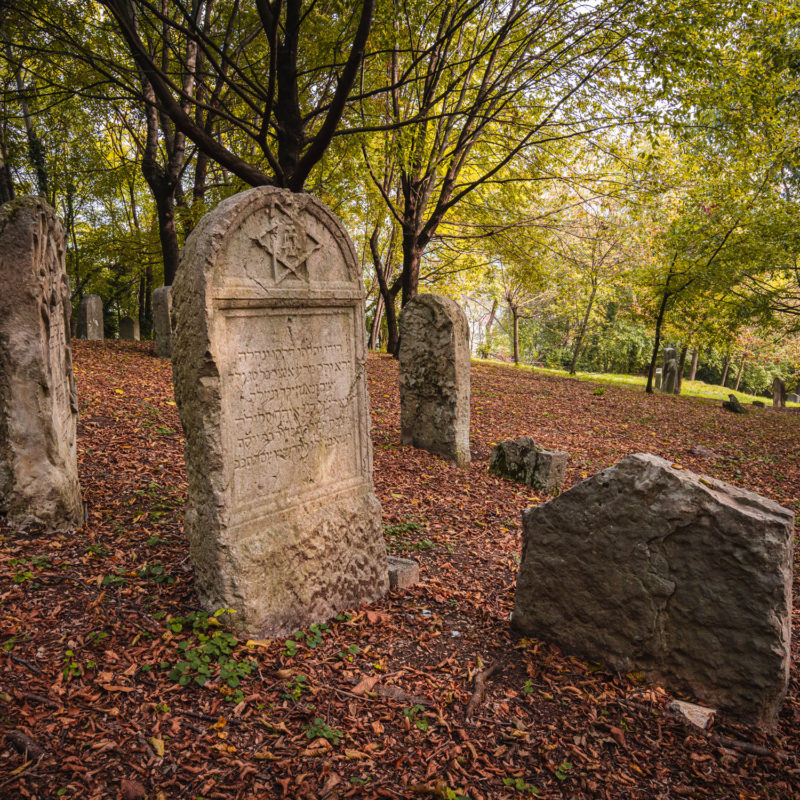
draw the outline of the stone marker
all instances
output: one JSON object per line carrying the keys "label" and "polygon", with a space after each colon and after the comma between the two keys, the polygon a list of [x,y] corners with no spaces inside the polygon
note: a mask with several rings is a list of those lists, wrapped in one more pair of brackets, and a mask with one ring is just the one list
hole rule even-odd
{"label": "stone marker", "polygon": [[765,403],[759,400],[755,400],[751,402],[753,406],[759,408],[765,408]]}
{"label": "stone marker", "polygon": [[401,436],[403,444],[425,449],[455,461],[460,467],[470,464],[469,433],[470,409],[470,360],[468,324],[464,312],[453,299],[433,294],[420,294],[408,303],[400,314],[399,384],[401,404]]}
{"label": "stone marker", "polygon": [[9,523],[20,528],[44,526],[50,529],[69,530],[80,527],[83,515],[76,454],[77,394],[73,371],[69,336],[71,316],[70,288],[65,269],[64,230],[54,211],[39,197],[25,197],[0,207],[0,512],[7,516]]}
{"label": "stone marker", "polygon": [[747,412],[734,394],[729,394],[729,401],[723,401],[722,406],[724,409],[737,414],[746,414]]}
{"label": "stone marker", "polygon": [[172,353],[172,339],[171,316],[172,305],[171,292],[171,286],[163,286],[153,290],[152,299],[153,329],[156,347],[156,355],[162,358],[170,358]]}
{"label": "stone marker", "polygon": [[91,294],[83,297],[80,303],[78,311],[77,332],[77,338],[88,340],[103,340],[104,336],[103,307],[102,299],[99,295]]}
{"label": "stone marker", "polygon": [[654,681],[729,712],[734,718],[772,729],[789,681],[794,513],[759,495],[671,466],[669,462],[650,454],[636,454],[584,481],[549,502],[523,512],[523,547],[512,622],[524,635],[553,640],[567,651],[603,661],[621,672],[640,670]]}
{"label": "stone marker", "polygon": [[532,437],[522,437],[516,440],[503,441],[493,447],[488,469],[490,473],[526,484],[546,493],[559,493],[563,486],[568,458],[568,453],[561,451],[548,451],[536,445]]}
{"label": "stone marker", "polygon": [[663,369],[658,367],[655,371],[655,388],[659,390],[662,388]]}
{"label": "stone marker", "polygon": [[120,319],[119,330],[119,337],[121,340],[134,341],[139,341],[140,337],[139,320],[127,316]]}
{"label": "stone marker", "polygon": [[786,388],[785,383],[780,377],[775,377],[773,381],[772,391],[773,397],[773,407],[778,408],[785,408],[786,402]]}
{"label": "stone marker", "polygon": [[798,403],[800,403],[800,395],[793,393],[789,393],[786,397],[787,402]]}
{"label": "stone marker", "polygon": [[185,523],[198,593],[205,609],[234,608],[233,624],[252,638],[286,634],[382,596],[390,586],[379,504],[374,494],[365,365],[364,294],[358,258],[340,221],[316,198],[271,187],[260,187],[232,196],[203,217],[186,241],[172,295],[174,320],[173,367],[175,394],[186,436],[185,452],[189,486]]}
{"label": "stone marker", "polygon": [[419,582],[419,565],[417,561],[390,555],[388,557],[388,569],[390,589],[405,589]]}

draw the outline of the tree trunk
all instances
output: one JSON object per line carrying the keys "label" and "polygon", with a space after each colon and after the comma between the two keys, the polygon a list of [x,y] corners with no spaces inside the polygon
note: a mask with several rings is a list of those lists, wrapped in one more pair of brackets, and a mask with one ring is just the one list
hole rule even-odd
{"label": "tree trunk", "polygon": [[416,241],[416,235],[408,234],[404,231],[403,236],[403,265],[401,279],[402,292],[401,297],[401,307],[405,307],[418,293],[419,275],[422,251]]}
{"label": "tree trunk", "polygon": [[683,345],[679,358],[677,380],[676,386],[678,395],[681,391],[682,382],[685,369],[685,364],[688,351],[688,345]]}
{"label": "tree trunk", "polygon": [[512,340],[514,364],[519,365],[519,316],[518,307],[510,303],[509,305],[512,314],[513,326]]}
{"label": "tree trunk", "polygon": [[741,379],[746,359],[746,356],[743,356],[738,370],[735,384],[734,391],[738,391],[739,389]]}
{"label": "tree trunk", "polygon": [[720,380],[720,385],[724,387],[726,383],[727,378],[730,364],[730,355],[727,355],[724,362],[724,367],[721,382]]}
{"label": "tree trunk", "polygon": [[569,374],[574,375],[576,371],[576,367],[582,346],[596,294],[597,286],[597,282],[592,282],[592,289],[585,313],[580,326],[573,353]]}
{"label": "tree trunk", "polygon": [[164,286],[171,286],[177,272],[179,256],[179,249],[175,217],[174,191],[172,191],[162,182],[158,187],[151,187],[156,203],[159,231],[164,267]]}
{"label": "tree trunk", "polygon": [[495,320],[498,303],[497,299],[494,299],[485,328],[485,354],[487,358],[489,354],[489,346],[491,329]]}
{"label": "tree trunk", "polygon": [[696,381],[696,375],[698,366],[698,362],[699,352],[697,348],[694,348],[693,351],[689,381]]}
{"label": "tree trunk", "polygon": [[379,293],[376,303],[375,311],[370,331],[368,343],[368,349],[373,350],[377,349],[379,345],[380,331],[384,308],[384,299],[383,294]]}
{"label": "tree trunk", "polygon": [[665,314],[666,308],[670,296],[666,291],[662,298],[656,322],[654,344],[647,380],[646,389],[646,393],[653,393],[653,382],[655,371],[655,366],[658,358],[661,338],[661,331]]}

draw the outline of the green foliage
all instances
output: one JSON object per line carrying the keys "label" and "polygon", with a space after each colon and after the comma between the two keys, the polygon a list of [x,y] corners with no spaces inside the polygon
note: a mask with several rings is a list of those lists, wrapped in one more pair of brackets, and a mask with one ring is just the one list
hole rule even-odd
{"label": "green foliage", "polygon": [[404,716],[419,730],[423,732],[427,732],[429,725],[429,720],[426,718],[419,715],[425,711],[424,706],[416,704],[410,709],[404,709],[403,712]]}
{"label": "green foliage", "polygon": [[521,793],[535,795],[539,794],[539,790],[534,786],[527,783],[522,777],[504,777],[502,780],[504,786],[513,788]]}
{"label": "green foliage", "polygon": [[294,700],[295,702],[299,700],[303,694],[309,690],[307,678],[304,674],[299,673],[290,680],[286,682],[286,691],[284,695],[285,698]]}
{"label": "green foliage", "polygon": [[305,728],[305,734],[308,739],[324,738],[334,745],[338,745],[340,741],[344,738],[344,733],[340,730],[330,727],[322,717],[315,717],[313,721],[307,724]]}

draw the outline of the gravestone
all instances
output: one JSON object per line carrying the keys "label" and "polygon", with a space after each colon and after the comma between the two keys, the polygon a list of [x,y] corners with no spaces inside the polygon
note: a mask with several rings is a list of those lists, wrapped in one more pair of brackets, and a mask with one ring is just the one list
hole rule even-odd
{"label": "gravestone", "polygon": [[104,336],[103,307],[102,299],[99,295],[91,294],[83,297],[80,303],[78,311],[77,332],[77,338],[88,340],[103,340]]}
{"label": "gravestone", "polygon": [[755,400],[751,402],[753,406],[759,408],[763,408],[765,407],[765,403],[759,400]]}
{"label": "gravestone", "polygon": [[380,507],[374,493],[365,363],[364,294],[358,258],[340,221],[316,198],[271,187],[260,187],[232,196],[203,217],[186,241],[172,294],[174,322],[173,363],[175,394],[186,437],[185,453],[189,487],[185,524],[198,594],[205,609],[234,608],[233,624],[252,638],[286,634],[383,595],[389,586]]}
{"label": "gravestone", "polygon": [[0,207],[0,511],[18,528],[41,526],[65,531],[77,528],[82,524],[83,512],[77,468],[76,433],[78,410],[70,347],[71,297],[65,267],[64,230],[54,211],[39,197],[26,197]]}
{"label": "gravestone", "polygon": [[455,461],[460,467],[470,464],[469,435],[470,407],[470,360],[468,322],[464,313],[453,299],[431,294],[419,294],[405,306],[400,315],[399,382],[401,405],[401,435],[403,444],[425,449]]}
{"label": "gravestone", "polygon": [[516,440],[509,440],[498,443],[493,448],[488,467],[490,473],[520,482],[547,493],[559,493],[563,486],[568,458],[568,454],[563,451],[549,451],[538,446],[531,437],[522,437]]}
{"label": "gravestone", "polygon": [[673,357],[666,361],[664,369],[663,385],[662,389],[663,393],[672,394],[679,394],[678,371],[678,361]]}
{"label": "gravestone", "polygon": [[786,388],[785,383],[780,377],[775,377],[773,381],[772,391],[773,397],[773,407],[778,408],[785,408],[786,402]]}
{"label": "gravestone", "polygon": [[152,299],[153,329],[156,347],[156,354],[162,358],[170,358],[172,353],[172,338],[171,317],[172,303],[170,286],[164,286],[153,290]]}
{"label": "gravestone", "polygon": [[798,403],[800,403],[800,395],[793,393],[789,393],[786,397],[787,402]]}
{"label": "gravestone", "polygon": [[729,394],[729,401],[723,401],[722,406],[725,410],[738,414],[746,414],[747,411],[734,394]]}
{"label": "gravestone", "polygon": [[134,341],[140,341],[140,331],[138,319],[131,318],[126,316],[121,319],[119,324],[120,338],[121,340]]}
{"label": "gravestone", "polygon": [[662,387],[663,368],[657,368],[655,371],[655,388],[659,391]]}
{"label": "gravestone", "polygon": [[794,514],[770,500],[711,478],[701,477],[650,454],[635,454],[570,489],[549,502],[523,512],[523,547],[512,622],[524,635],[554,641],[565,650],[602,661],[621,672],[643,671],[651,680],[725,710],[738,719],[769,729],[773,728],[789,680]]}

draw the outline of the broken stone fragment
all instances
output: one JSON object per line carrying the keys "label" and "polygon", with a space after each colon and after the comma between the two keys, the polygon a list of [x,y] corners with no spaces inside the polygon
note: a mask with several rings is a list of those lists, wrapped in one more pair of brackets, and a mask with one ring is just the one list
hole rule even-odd
{"label": "broken stone fragment", "polygon": [[503,441],[493,447],[488,472],[520,482],[547,493],[559,493],[563,487],[568,457],[565,451],[549,451],[537,446],[532,437],[522,437],[516,440]]}

